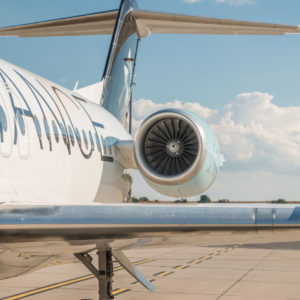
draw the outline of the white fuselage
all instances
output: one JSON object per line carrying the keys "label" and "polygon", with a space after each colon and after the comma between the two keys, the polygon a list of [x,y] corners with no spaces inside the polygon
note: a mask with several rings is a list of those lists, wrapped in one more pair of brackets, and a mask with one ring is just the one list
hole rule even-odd
{"label": "white fuselage", "polygon": [[132,139],[118,120],[103,108],[75,93],[4,61],[0,59],[0,202],[21,202],[41,204],[46,203],[76,203],[122,201],[128,192],[129,186],[122,178],[123,168],[115,159],[118,150],[116,146],[116,141]]}

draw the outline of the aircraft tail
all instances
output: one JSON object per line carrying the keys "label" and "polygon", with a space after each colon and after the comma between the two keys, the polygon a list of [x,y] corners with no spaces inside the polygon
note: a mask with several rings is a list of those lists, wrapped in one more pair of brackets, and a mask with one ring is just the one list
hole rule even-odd
{"label": "aircraft tail", "polygon": [[101,98],[101,105],[115,116],[129,132],[131,132],[132,106],[132,90],[134,73],[138,48],[140,37],[139,37],[135,18],[133,12],[137,5],[134,0],[122,0],[120,6],[111,42],[103,75],[103,88]]}

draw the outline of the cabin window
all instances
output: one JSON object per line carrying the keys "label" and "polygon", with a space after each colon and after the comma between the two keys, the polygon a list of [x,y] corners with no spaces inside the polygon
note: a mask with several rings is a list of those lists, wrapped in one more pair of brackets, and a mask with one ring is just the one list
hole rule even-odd
{"label": "cabin window", "polygon": [[75,130],[75,134],[77,141],[79,145],[80,147],[81,145],[81,137],[78,129],[76,127]]}
{"label": "cabin window", "polygon": [[92,149],[93,151],[95,148],[94,142],[91,131],[89,131],[89,137]]}
{"label": "cabin window", "polygon": [[100,145],[100,141],[97,133],[95,133],[95,138],[97,146],[98,151],[100,152],[100,148],[101,150]]}
{"label": "cabin window", "polygon": [[0,141],[3,142],[4,140],[4,130],[6,133],[7,129],[7,121],[5,113],[2,106],[0,104]]}
{"label": "cabin window", "polygon": [[76,145],[75,144],[74,134],[72,129],[70,125],[68,127],[69,136],[71,141],[72,146]]}
{"label": "cabin window", "polygon": [[52,125],[55,138],[55,139],[58,144],[59,141],[59,134],[58,129],[54,121],[52,121]]}
{"label": "cabin window", "polygon": [[16,116],[17,122],[18,122],[21,133],[24,137],[25,134],[25,125],[23,117],[21,112],[19,111],[21,110],[17,110]]}
{"label": "cabin window", "polygon": [[46,135],[49,141],[51,139],[51,135],[50,130],[48,123],[46,119],[43,120],[43,121],[46,134]]}
{"label": "cabin window", "polygon": [[40,124],[36,116],[35,117],[34,115],[33,120],[37,133],[38,137],[41,137],[42,135]]}
{"label": "cabin window", "polygon": [[65,144],[67,144],[67,133],[63,124],[61,123],[59,123],[59,124],[62,134],[63,139]]}
{"label": "cabin window", "polygon": [[87,136],[84,130],[82,130],[83,139],[85,144],[86,149],[88,149],[88,141]]}

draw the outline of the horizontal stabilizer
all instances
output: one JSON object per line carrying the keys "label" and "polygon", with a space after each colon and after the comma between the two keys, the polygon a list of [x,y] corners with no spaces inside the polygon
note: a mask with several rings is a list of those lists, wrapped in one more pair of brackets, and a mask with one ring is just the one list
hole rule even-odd
{"label": "horizontal stabilizer", "polygon": [[[146,37],[149,33],[176,34],[225,34],[248,35],[281,35],[295,33],[300,33],[300,26],[273,24],[223,19],[202,17],[138,10],[130,10],[128,13],[132,15],[136,20],[139,33],[141,37]],[[3,28],[0,28],[0,36],[38,37],[55,36],[97,35],[112,34],[119,10],[117,10],[103,12],[67,18]]]}
{"label": "horizontal stabilizer", "polygon": [[177,34],[230,34],[277,35],[283,35],[287,33],[300,33],[300,29],[299,26],[295,26],[263,23],[233,20],[192,16],[146,11],[135,11],[134,14],[137,20],[149,28],[152,33]]}
{"label": "horizontal stabilizer", "polygon": [[117,16],[118,14],[118,10],[112,10],[99,13],[70,17],[66,18],[33,23],[3,28],[0,28],[0,36],[8,36],[31,37],[63,36],[99,35],[103,35],[112,34]]}

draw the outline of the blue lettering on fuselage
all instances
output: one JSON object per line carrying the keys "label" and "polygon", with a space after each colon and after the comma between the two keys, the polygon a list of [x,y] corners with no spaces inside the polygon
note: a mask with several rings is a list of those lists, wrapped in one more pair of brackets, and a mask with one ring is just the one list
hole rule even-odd
{"label": "blue lettering on fuselage", "polygon": [[4,132],[8,131],[7,130],[7,118],[4,111],[3,107],[0,104],[0,142],[3,143],[4,141]]}
{"label": "blue lettering on fuselage", "polygon": [[[55,143],[62,141],[66,147],[68,154],[71,154],[73,147],[77,146],[84,158],[89,159],[97,148],[102,160],[112,162],[113,158],[102,153],[102,149],[106,148],[104,144],[100,145],[103,138],[98,129],[104,129],[104,125],[98,122],[93,121],[82,103],[82,100],[76,96],[71,96],[65,93],[53,85],[51,93],[41,82],[36,79],[34,84],[27,79],[15,69],[14,71],[22,81],[27,89],[27,95],[25,98],[24,94],[11,78],[0,68],[0,79],[6,88],[6,99],[8,98],[12,109],[13,115],[13,144],[17,145],[19,139],[25,135],[26,125],[25,127],[26,119],[34,126],[41,150],[49,149],[51,152]],[[85,130],[79,128],[76,125],[67,108],[70,105],[82,114],[86,116],[90,128]],[[0,143],[4,143],[8,129],[7,125],[9,116],[8,117],[0,103]],[[29,96],[31,101],[27,101]],[[33,104],[30,107],[29,103]]]}

